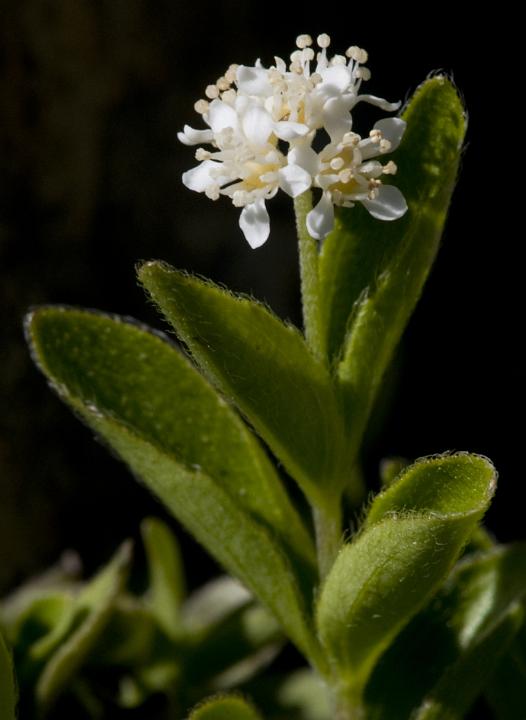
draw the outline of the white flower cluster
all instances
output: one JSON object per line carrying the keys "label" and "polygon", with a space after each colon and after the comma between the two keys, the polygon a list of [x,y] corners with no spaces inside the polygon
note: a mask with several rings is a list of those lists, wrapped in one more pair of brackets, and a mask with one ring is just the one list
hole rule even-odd
{"label": "white flower cluster", "polygon": [[[195,157],[201,164],[183,174],[183,182],[188,188],[200,192],[215,200],[221,195],[229,195],[234,205],[241,208],[240,226],[252,249],[261,246],[269,236],[269,218],[265,203],[281,189],[294,198],[311,188],[319,188],[322,196],[307,217],[307,228],[313,237],[321,240],[332,230],[334,221],[334,205],[349,207],[360,201],[375,218],[394,221],[407,211],[405,199],[396,186],[382,184],[381,176],[396,174],[397,167],[391,160],[384,165],[375,159],[395,149],[399,145],[406,123],[397,117],[380,120],[364,139],[352,130],[352,110],[359,101],[367,102],[389,112],[396,111],[400,105],[368,94],[359,94],[362,83],[370,78],[365,50],[352,46],[342,55],[326,56],[330,38],[324,33],[317,38],[318,52],[314,52],[311,36],[299,35],[289,66],[277,56],[273,67],[265,68],[258,59],[254,66],[231,65],[223,76],[206,88],[207,100],[199,100],[194,106],[209,127],[203,131],[186,126],[177,138],[186,145],[211,144],[211,150],[198,147]],[[312,145],[317,132],[326,131],[328,142],[318,153]]]}

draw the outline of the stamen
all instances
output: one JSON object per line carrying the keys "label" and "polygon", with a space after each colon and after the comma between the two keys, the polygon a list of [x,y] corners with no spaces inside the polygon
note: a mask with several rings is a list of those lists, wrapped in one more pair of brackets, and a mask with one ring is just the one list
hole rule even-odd
{"label": "stamen", "polygon": [[372,129],[369,134],[370,138],[373,143],[379,143],[382,139],[382,133],[380,130],[376,129]]}
{"label": "stamen", "polygon": [[227,70],[225,74],[225,79],[231,84],[235,82],[236,80],[237,72],[239,65],[237,64],[231,64]]}
{"label": "stamen", "polygon": [[234,104],[237,95],[235,90],[231,88],[222,93],[221,98],[221,100],[227,104],[231,105]]}
{"label": "stamen", "polygon": [[218,79],[216,83],[217,86],[220,91],[225,91],[229,89],[231,84],[227,79],[227,78],[223,76],[219,78]]}
{"label": "stamen", "polygon": [[361,139],[360,135],[356,133],[352,132],[348,132],[343,135],[342,141],[342,145],[349,146],[353,147],[358,145]]}
{"label": "stamen", "polygon": [[205,194],[209,199],[214,200],[214,201],[219,199],[220,195],[220,190],[219,185],[215,184],[211,185],[209,185],[205,190]]}
{"label": "stamen", "polygon": [[379,148],[381,153],[388,153],[392,146],[392,144],[389,140],[385,139],[381,139],[379,144]]}
{"label": "stamen", "polygon": [[362,64],[366,63],[368,59],[368,55],[366,51],[356,46],[352,46],[347,49],[346,54],[347,57],[350,58],[356,62]]}
{"label": "stamen", "polygon": [[362,79],[363,81],[367,81],[370,80],[371,76],[371,72],[368,67],[362,66],[361,66],[356,70],[355,75],[356,77]]}
{"label": "stamen", "polygon": [[218,97],[219,95],[219,88],[215,85],[211,84],[206,87],[205,91],[205,95],[210,99],[214,99]]}
{"label": "stamen", "polygon": [[195,153],[195,157],[197,161],[202,161],[210,159],[211,155],[211,153],[203,148],[198,148]]}
{"label": "stamen", "polygon": [[300,34],[296,39],[296,46],[301,49],[303,49],[307,47],[312,45],[313,43],[311,36],[307,34]]}
{"label": "stamen", "polygon": [[383,167],[383,174],[390,175],[395,175],[397,172],[398,168],[395,162],[391,160]]}
{"label": "stamen", "polygon": [[338,170],[342,169],[345,163],[344,162],[343,158],[339,157],[334,157],[330,162],[330,167],[334,170]]}
{"label": "stamen", "polygon": [[327,34],[320,34],[317,38],[317,43],[318,45],[321,49],[325,49],[330,46],[331,40],[330,36]]}
{"label": "stamen", "polygon": [[243,207],[246,205],[248,198],[248,193],[245,191],[239,190],[235,191],[232,197],[232,202],[235,207]]}
{"label": "stamen", "polygon": [[209,108],[209,102],[203,99],[199,99],[194,105],[194,110],[198,113],[202,115],[206,113]]}

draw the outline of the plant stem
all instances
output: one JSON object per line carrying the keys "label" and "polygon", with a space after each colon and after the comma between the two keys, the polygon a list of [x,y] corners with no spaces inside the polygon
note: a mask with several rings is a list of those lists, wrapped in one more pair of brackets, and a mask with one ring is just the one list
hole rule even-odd
{"label": "plant stem", "polygon": [[326,362],[326,352],[320,301],[318,263],[319,255],[317,241],[309,235],[306,224],[306,216],[312,208],[312,192],[308,190],[294,199],[294,206],[298,238],[304,329],[306,340],[312,352],[320,362]]}
{"label": "plant stem", "polygon": [[335,711],[335,720],[365,720],[365,712],[360,691],[357,692],[355,688],[344,687],[339,689],[336,694]]}
{"label": "plant stem", "polygon": [[313,510],[313,516],[315,529],[318,561],[318,567],[321,581],[326,577],[333,564],[341,544],[342,534],[342,515],[340,498],[329,507],[315,507]]}

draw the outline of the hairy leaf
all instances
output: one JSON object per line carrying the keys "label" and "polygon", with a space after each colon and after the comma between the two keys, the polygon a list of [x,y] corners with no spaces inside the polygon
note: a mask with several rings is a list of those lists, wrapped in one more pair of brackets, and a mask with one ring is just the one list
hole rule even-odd
{"label": "hairy leaf", "polygon": [[428,602],[447,574],[489,503],[495,487],[495,470],[485,458],[464,454],[455,455],[421,460],[403,471],[398,480],[374,500],[368,514],[364,529],[358,537],[340,552],[322,590],[318,608],[318,624],[321,637],[337,673],[350,688],[358,689],[362,687],[379,657],[406,623]]}
{"label": "hairy leaf", "polygon": [[250,299],[234,295],[211,283],[178,271],[158,262],[148,262],[139,269],[140,280],[189,349],[194,359],[225,395],[235,403],[295,479],[312,502],[324,504],[328,495],[339,491],[345,482],[347,469],[340,416],[328,372],[311,354],[299,330],[285,324],[262,305]]}
{"label": "hairy leaf", "polygon": [[407,122],[407,129],[399,149],[394,156],[399,169],[395,182],[405,195],[409,210],[402,219],[392,222],[382,222],[374,218],[362,207],[341,210],[337,215],[335,231],[325,240],[320,259],[320,279],[328,348],[334,361],[345,402],[346,415],[356,451],[387,367],[420,294],[437,251],[458,170],[466,124],[463,106],[455,87],[446,77],[436,76],[426,81],[418,88],[402,116]]}
{"label": "hairy leaf", "polygon": [[[32,314],[28,322],[28,333],[37,361],[63,399],[105,440],[204,546],[231,572],[242,580],[276,615],[292,639],[307,655],[317,649],[308,618],[309,596],[305,598],[301,588],[306,565],[291,566],[285,538],[297,549],[296,557],[306,563],[311,554],[311,543],[274,472],[261,450],[236,416],[177,351],[160,337],[128,323],[85,311],[45,308]],[[278,536],[268,525],[283,531]],[[310,575],[306,587],[311,588],[312,579]]]}
{"label": "hairy leaf", "polygon": [[522,616],[520,601],[526,594],[526,543],[498,547],[463,558],[434,599],[401,633],[379,662],[366,689],[365,697],[371,720],[397,720],[439,718],[462,718],[475,698],[488,686],[489,679],[512,640]]}
{"label": "hairy leaf", "polygon": [[312,543],[270,462],[256,440],[238,417],[191,365],[166,339],[124,318],[110,317],[99,313],[55,307],[44,307],[29,314],[26,323],[26,332],[35,360],[60,396],[82,415],[86,411],[116,420],[162,451],[168,452],[188,471],[201,470],[211,477],[241,505],[275,530],[285,544],[307,563],[315,557]]}

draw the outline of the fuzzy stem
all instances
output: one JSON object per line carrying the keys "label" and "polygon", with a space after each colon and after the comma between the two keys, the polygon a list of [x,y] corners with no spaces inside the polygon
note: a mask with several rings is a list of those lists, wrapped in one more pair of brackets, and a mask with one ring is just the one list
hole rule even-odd
{"label": "fuzzy stem", "polygon": [[306,217],[312,208],[312,192],[308,190],[294,199],[294,206],[299,246],[299,254],[304,327],[305,336],[308,344],[315,357],[321,362],[326,362],[326,352],[320,301],[318,264],[318,242],[310,236],[306,224]]}

